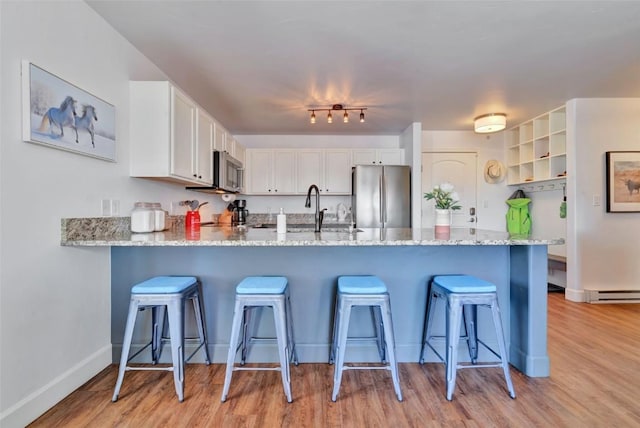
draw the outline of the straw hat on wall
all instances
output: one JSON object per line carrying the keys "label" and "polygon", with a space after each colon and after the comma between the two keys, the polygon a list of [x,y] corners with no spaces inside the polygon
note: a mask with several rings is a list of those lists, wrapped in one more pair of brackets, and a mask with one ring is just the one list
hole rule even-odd
{"label": "straw hat on wall", "polygon": [[504,165],[498,160],[493,159],[486,162],[484,170],[484,177],[486,182],[491,184],[495,184],[500,182],[504,180],[506,173]]}

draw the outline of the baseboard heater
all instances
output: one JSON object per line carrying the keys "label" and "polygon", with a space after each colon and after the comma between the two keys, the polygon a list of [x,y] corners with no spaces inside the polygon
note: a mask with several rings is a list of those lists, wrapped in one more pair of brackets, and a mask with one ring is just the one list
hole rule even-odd
{"label": "baseboard heater", "polygon": [[599,290],[585,290],[586,292],[587,302],[596,304],[601,303],[640,303],[640,290],[605,290],[607,291]]}

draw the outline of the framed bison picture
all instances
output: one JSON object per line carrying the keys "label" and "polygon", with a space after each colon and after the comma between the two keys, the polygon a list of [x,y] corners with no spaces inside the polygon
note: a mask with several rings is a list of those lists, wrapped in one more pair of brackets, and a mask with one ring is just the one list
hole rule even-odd
{"label": "framed bison picture", "polygon": [[611,151],[606,153],[606,162],[607,212],[640,212],[640,151]]}

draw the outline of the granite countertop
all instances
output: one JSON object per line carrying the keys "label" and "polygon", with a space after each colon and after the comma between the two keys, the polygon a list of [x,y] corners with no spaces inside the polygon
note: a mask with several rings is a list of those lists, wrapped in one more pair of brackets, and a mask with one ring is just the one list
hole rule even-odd
{"label": "granite countertop", "polygon": [[452,228],[449,235],[437,234],[434,229],[400,228],[381,229],[375,228],[359,228],[357,232],[350,233],[347,228],[339,228],[326,225],[327,230],[315,233],[306,229],[279,234],[272,228],[235,227],[207,225],[201,227],[199,232],[186,231],[182,222],[176,220],[168,231],[148,233],[130,233],[128,218],[86,218],[62,219],[61,230],[61,245],[66,246],[390,246],[423,245],[555,245],[564,243],[563,238],[556,238],[532,236],[510,236],[505,232],[465,228]]}

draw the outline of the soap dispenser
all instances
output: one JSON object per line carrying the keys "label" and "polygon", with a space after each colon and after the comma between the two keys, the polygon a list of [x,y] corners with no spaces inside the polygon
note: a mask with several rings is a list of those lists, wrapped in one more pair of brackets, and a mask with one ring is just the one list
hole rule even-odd
{"label": "soap dispenser", "polygon": [[281,234],[286,233],[287,228],[286,221],[286,216],[284,212],[283,208],[280,208],[280,212],[277,216],[277,233]]}

